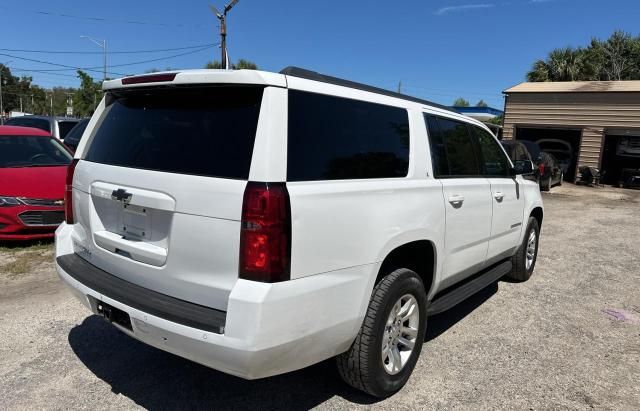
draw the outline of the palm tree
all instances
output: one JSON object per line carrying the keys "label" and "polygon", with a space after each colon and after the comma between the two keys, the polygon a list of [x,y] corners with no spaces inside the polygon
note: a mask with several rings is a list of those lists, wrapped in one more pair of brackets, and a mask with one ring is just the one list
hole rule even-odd
{"label": "palm tree", "polygon": [[550,66],[543,60],[537,60],[533,65],[532,70],[527,73],[527,80],[530,82],[542,82],[551,81]]}

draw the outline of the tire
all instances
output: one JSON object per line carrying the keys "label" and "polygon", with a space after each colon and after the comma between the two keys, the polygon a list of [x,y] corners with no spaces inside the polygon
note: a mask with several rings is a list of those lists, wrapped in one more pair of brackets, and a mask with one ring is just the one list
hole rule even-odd
{"label": "tire", "polygon": [[[529,217],[527,228],[523,241],[519,248],[511,259],[512,265],[512,271],[506,276],[510,279],[519,282],[523,282],[528,280],[531,276],[535,268],[537,257],[539,241],[539,232],[540,230],[538,222],[534,217]],[[532,261],[528,262],[527,254],[529,243],[532,233],[535,237],[535,243],[533,247],[533,254]]]}
{"label": "tire", "polygon": [[540,190],[543,191],[550,191],[551,187],[551,177],[549,177],[545,180],[541,180]]}
{"label": "tire", "polygon": [[[338,370],[343,380],[353,387],[379,398],[385,398],[399,391],[407,382],[414,368],[420,354],[426,329],[426,318],[427,296],[422,281],[416,273],[408,269],[401,268],[388,273],[374,288],[363,324],[354,342],[348,351],[336,357]],[[400,353],[406,353],[398,371],[393,367],[392,356],[383,358],[383,342],[393,340],[399,329],[397,323],[388,326],[392,309],[395,317],[397,302],[408,301],[409,297],[413,298],[417,306],[418,321],[413,317],[402,322],[401,326],[408,325],[416,329],[413,349],[407,355],[408,347],[399,342],[397,346]],[[411,335],[401,332],[400,336],[410,340]],[[392,368],[391,372],[386,370]]]}

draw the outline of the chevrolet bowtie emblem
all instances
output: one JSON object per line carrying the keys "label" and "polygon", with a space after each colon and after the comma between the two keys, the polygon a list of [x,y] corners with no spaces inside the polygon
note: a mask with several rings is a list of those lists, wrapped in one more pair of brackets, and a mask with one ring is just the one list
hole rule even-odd
{"label": "chevrolet bowtie emblem", "polygon": [[132,194],[127,192],[125,189],[118,188],[120,189],[114,190],[113,191],[110,197],[114,200],[119,201],[125,204],[129,203],[132,197]]}

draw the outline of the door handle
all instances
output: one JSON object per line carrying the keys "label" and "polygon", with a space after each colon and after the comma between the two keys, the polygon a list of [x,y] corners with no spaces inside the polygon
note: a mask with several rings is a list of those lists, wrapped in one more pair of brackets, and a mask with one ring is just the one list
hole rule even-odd
{"label": "door handle", "polygon": [[459,195],[453,195],[448,198],[448,201],[456,208],[461,206],[464,201],[464,197]]}
{"label": "door handle", "polygon": [[504,198],[504,194],[501,192],[496,192],[494,193],[494,197],[498,202],[502,202],[503,198]]}

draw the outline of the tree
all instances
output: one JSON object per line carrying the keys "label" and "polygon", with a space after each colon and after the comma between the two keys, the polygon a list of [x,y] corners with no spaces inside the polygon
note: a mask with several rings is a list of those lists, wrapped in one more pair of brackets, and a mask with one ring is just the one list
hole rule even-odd
{"label": "tree", "polygon": [[82,71],[78,70],[77,73],[81,83],[80,88],[76,89],[73,95],[73,105],[74,115],[82,117],[88,117],[92,115],[97,104],[98,104],[102,97],[101,82],[95,82],[91,76]]}
{"label": "tree", "polygon": [[486,121],[489,123],[499,125],[503,125],[504,117],[504,116],[502,113],[501,115],[494,117]]}
{"label": "tree", "polygon": [[481,100],[477,102],[475,106],[478,107],[488,107],[488,105],[482,98]]}
{"label": "tree", "polygon": [[470,105],[469,101],[468,101],[461,97],[460,97],[456,99],[453,104],[454,107],[469,107]]}
{"label": "tree", "polygon": [[[243,59],[239,59],[235,64],[231,62],[231,69],[235,70],[246,69],[257,70],[258,66],[254,63],[250,61]],[[217,60],[214,60],[207,63],[205,67],[207,69],[222,69],[224,68],[221,62]]]}
{"label": "tree", "polygon": [[616,31],[606,40],[592,39],[590,44],[585,48],[580,47],[576,48],[569,47],[552,50],[545,60],[538,60],[534,62],[532,68],[526,75],[528,81],[536,82],[553,81],[627,80],[640,80],[640,37],[634,37],[627,33],[620,31]]}

